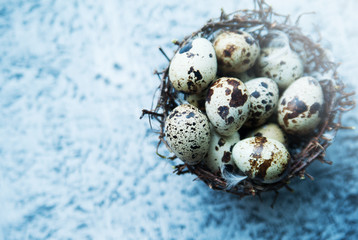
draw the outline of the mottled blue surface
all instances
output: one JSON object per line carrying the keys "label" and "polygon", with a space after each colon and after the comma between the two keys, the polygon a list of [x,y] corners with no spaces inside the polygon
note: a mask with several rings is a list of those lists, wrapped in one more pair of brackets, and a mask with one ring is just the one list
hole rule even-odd
{"label": "mottled blue surface", "polygon": [[[294,194],[282,189],[274,209],[269,208],[274,194],[264,194],[262,202],[257,198],[238,199],[234,196],[209,190],[202,182],[193,182],[194,176],[189,175],[180,177],[173,175],[171,162],[159,159],[155,153],[156,135],[151,132],[147,120],[139,120],[141,108],[150,108],[153,92],[159,82],[152,72],[165,66],[166,60],[157,49],[160,44],[171,57],[174,47],[169,41],[179,39],[198,28],[210,18],[219,16],[221,6],[228,12],[248,6],[251,1],[199,1],[195,4],[191,1],[113,1],[45,1],[0,0],[0,239],[10,240],[15,239],[358,239],[358,182],[357,131],[342,131],[327,152],[327,159],[334,162],[333,166],[314,163],[308,170],[316,179],[291,182]],[[323,43],[342,64],[339,71],[350,88],[357,88],[358,37],[357,22],[358,2],[354,0],[340,1],[287,1],[271,0],[271,4],[277,11],[295,16],[302,12],[316,11],[317,15],[304,18],[302,23],[308,35],[316,33],[312,23],[316,22],[325,39]],[[344,117],[345,125],[357,126],[357,109]]]}

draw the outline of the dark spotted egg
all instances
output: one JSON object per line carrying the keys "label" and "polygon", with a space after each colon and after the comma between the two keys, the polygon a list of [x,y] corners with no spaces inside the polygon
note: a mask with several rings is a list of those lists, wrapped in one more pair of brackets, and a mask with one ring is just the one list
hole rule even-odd
{"label": "dark spotted egg", "polygon": [[256,181],[264,183],[273,183],[278,181],[284,177],[290,161],[290,155],[289,153],[283,144],[275,140],[262,137],[251,137],[240,141],[234,146],[233,151],[233,158],[235,163],[240,170],[246,175],[250,178]]}
{"label": "dark spotted egg", "polygon": [[240,140],[240,136],[238,132],[235,133],[228,137],[221,136],[213,130],[211,133],[211,137],[210,146],[209,150],[208,155],[202,162],[214,173],[220,172],[220,169],[225,165],[226,169],[229,168],[233,169],[235,165],[232,158],[232,150],[235,144]]}
{"label": "dark spotted egg", "polygon": [[278,121],[280,126],[288,133],[302,135],[308,134],[314,130],[320,122],[322,113],[323,112],[324,98],[322,89],[318,81],[312,77],[302,77],[290,85],[283,94],[279,100],[278,113]]}
{"label": "dark spotted egg", "polygon": [[249,81],[245,83],[246,86],[250,94],[250,110],[249,117],[244,126],[252,127],[256,127],[261,125],[266,122],[266,121],[274,112],[277,106],[278,101],[279,97],[279,90],[277,84],[272,80],[268,78],[257,78]]}
{"label": "dark spotted egg", "polygon": [[219,70],[221,71],[223,75],[230,76],[235,76],[235,74],[244,72],[253,66],[260,52],[260,47],[256,40],[248,33],[243,31],[231,32],[226,31],[219,34],[215,39],[213,43],[218,61]]}
{"label": "dark spotted egg", "polygon": [[169,69],[169,79],[176,90],[181,91],[187,93],[198,93],[206,88],[216,79],[217,67],[217,61],[214,48],[209,40],[202,38],[197,38],[188,43],[179,50],[175,55],[171,61]]}
{"label": "dark spotted egg", "polygon": [[199,163],[208,153],[210,141],[210,128],[208,118],[197,108],[188,104],[183,104],[175,108],[166,119],[165,124],[165,134],[166,140],[174,154],[183,161],[191,165]]}
{"label": "dark spotted egg", "polygon": [[215,130],[221,135],[225,136],[229,136],[233,134],[241,128],[244,123],[247,119],[249,111],[249,93],[244,83],[239,80],[240,79],[223,77],[217,80],[210,88],[207,96],[205,105],[206,113]]}

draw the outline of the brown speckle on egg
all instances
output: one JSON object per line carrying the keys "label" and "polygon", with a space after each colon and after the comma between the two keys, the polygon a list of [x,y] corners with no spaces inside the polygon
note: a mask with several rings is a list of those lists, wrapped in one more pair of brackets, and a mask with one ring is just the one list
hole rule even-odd
{"label": "brown speckle on egg", "polygon": [[250,59],[245,59],[244,61],[243,59],[243,64],[247,64],[250,63]]}
{"label": "brown speckle on egg", "polygon": [[219,116],[223,119],[226,119],[229,113],[229,107],[227,106],[221,106],[218,108],[218,112]]}
{"label": "brown speckle on egg", "polygon": [[231,152],[226,151],[225,150],[222,158],[222,162],[226,163],[230,162],[231,158]]}
{"label": "brown speckle on egg", "polygon": [[226,49],[223,51],[223,55],[226,57],[228,57],[228,58],[232,56],[232,53],[236,50],[236,46],[234,45],[228,45]]}

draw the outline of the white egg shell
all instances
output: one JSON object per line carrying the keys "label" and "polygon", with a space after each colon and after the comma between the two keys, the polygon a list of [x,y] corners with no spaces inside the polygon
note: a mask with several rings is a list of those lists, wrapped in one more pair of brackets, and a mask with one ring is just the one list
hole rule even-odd
{"label": "white egg shell", "polygon": [[197,108],[188,104],[184,104],[175,108],[166,119],[165,124],[165,137],[168,144],[176,156],[186,163],[191,165],[199,163],[208,153],[210,141],[210,124],[206,116]]}
{"label": "white egg shell", "polygon": [[256,127],[261,125],[266,122],[266,121],[274,112],[277,106],[279,98],[279,90],[277,84],[271,79],[262,77],[264,78],[257,78],[249,81],[245,83],[250,95],[250,111],[248,120],[246,121],[245,126],[252,127]]}
{"label": "white egg shell", "polygon": [[230,136],[229,137],[225,137],[220,135],[213,130],[211,133],[211,137],[210,146],[209,150],[208,155],[203,161],[204,164],[214,173],[220,172],[220,168],[224,165],[226,166],[230,164],[232,169],[235,165],[232,158],[232,150],[235,144],[240,140],[240,136],[238,132],[236,132]]}
{"label": "white egg shell", "polygon": [[320,121],[324,103],[324,98],[322,89],[318,81],[311,77],[302,77],[290,85],[283,94],[279,100],[278,113],[278,122],[285,132],[292,134],[304,135],[310,133],[316,128]]}
{"label": "white egg shell", "polygon": [[230,78],[224,77],[217,80],[210,88],[207,96],[205,105],[206,113],[210,121],[218,133],[224,136],[229,136],[238,131],[247,119],[249,111],[249,94],[247,89],[244,83],[239,80],[235,78]]}
{"label": "white egg shell", "polygon": [[257,76],[263,77],[267,77],[272,79],[278,84],[279,88],[283,90],[287,88],[294,81],[302,76],[304,69],[303,63],[297,53],[287,48],[263,48],[257,61],[255,67]]}
{"label": "white egg shell", "polygon": [[209,40],[202,38],[197,38],[188,43],[179,50],[175,55],[171,61],[169,69],[169,79],[176,90],[181,91],[187,93],[198,93],[206,88],[216,79],[217,67],[217,61],[214,48]]}
{"label": "white egg shell", "polygon": [[262,137],[252,137],[240,141],[234,146],[232,155],[235,163],[240,170],[251,179],[264,183],[273,183],[279,181],[285,174],[289,164],[290,160],[290,155],[289,153],[283,144],[275,140]]}
{"label": "white egg shell", "polygon": [[287,144],[287,137],[286,135],[281,128],[277,124],[273,123],[269,123],[251,131],[247,134],[246,138],[253,137],[264,137],[278,141],[284,145],[286,146]]}
{"label": "white egg shell", "polygon": [[218,66],[220,71],[226,75],[229,76],[236,73],[240,73],[244,72],[253,66],[260,52],[260,48],[257,42],[249,33],[241,31],[231,32],[226,31],[219,34],[215,39],[213,43],[218,61]]}

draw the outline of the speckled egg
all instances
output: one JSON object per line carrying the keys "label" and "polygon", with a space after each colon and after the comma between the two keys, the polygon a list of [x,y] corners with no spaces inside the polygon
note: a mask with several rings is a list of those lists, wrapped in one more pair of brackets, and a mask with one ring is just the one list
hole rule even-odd
{"label": "speckled egg", "polygon": [[193,165],[198,163],[207,156],[210,144],[210,124],[206,116],[197,108],[188,104],[184,104],[175,108],[166,119],[165,124],[165,137],[168,144],[176,156],[188,164]]}
{"label": "speckled egg", "polygon": [[231,32],[226,31],[219,34],[215,39],[213,43],[218,61],[219,70],[227,76],[232,76],[233,74],[240,73],[244,72],[253,66],[260,52],[260,47],[256,40],[248,33],[243,31]]}
{"label": "speckled egg", "polygon": [[266,122],[266,121],[274,112],[278,102],[279,96],[279,90],[277,84],[272,80],[268,78],[257,78],[249,81],[245,83],[246,86],[250,94],[250,111],[248,119],[245,124],[245,126],[252,127],[256,127],[261,125]]}
{"label": "speckled egg", "polygon": [[308,134],[316,128],[320,121],[323,110],[324,100],[322,88],[317,80],[311,77],[302,77],[290,85],[283,94],[279,100],[278,113],[278,124],[288,133],[302,135]]}
{"label": "speckled egg", "polygon": [[171,61],[169,69],[169,79],[176,90],[181,91],[187,93],[198,93],[206,88],[216,79],[217,67],[217,61],[214,48],[209,40],[202,38],[197,38],[188,43],[179,50],[175,55]]}
{"label": "speckled egg", "polygon": [[246,175],[250,178],[256,181],[264,183],[273,183],[279,181],[284,176],[289,165],[290,159],[290,155],[289,153],[283,144],[273,139],[269,139],[264,137],[252,137],[240,141],[234,146],[232,155],[235,163],[240,170]]}
{"label": "speckled egg", "polygon": [[221,77],[211,86],[207,95],[205,106],[207,116],[217,132],[224,136],[229,136],[238,131],[247,119],[249,111],[249,93],[244,83],[237,79],[233,78]]}
{"label": "speckled egg", "polygon": [[253,137],[265,137],[267,138],[276,140],[286,146],[287,144],[287,136],[279,126],[278,124],[273,123],[269,123],[251,131],[247,134],[246,138]]}
{"label": "speckled egg", "polygon": [[300,58],[297,53],[293,51],[288,48],[263,48],[257,61],[255,67],[257,76],[263,77],[267,77],[272,79],[278,84],[279,88],[283,90],[287,88],[294,81],[302,76],[304,68],[303,64]]}
{"label": "speckled egg", "polygon": [[232,150],[235,144],[240,140],[240,136],[238,132],[236,132],[229,137],[225,137],[221,136],[213,130],[211,133],[211,137],[210,146],[209,150],[208,155],[202,162],[214,173],[220,172],[220,168],[225,164],[226,168],[233,169],[235,165],[232,158]]}

